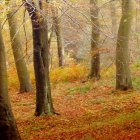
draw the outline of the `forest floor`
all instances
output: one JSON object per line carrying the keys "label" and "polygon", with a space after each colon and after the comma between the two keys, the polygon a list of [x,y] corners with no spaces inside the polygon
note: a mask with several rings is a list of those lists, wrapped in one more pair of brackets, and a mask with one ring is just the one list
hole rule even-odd
{"label": "forest floor", "polygon": [[107,77],[107,80],[103,79],[98,82],[88,81],[81,82],[83,81],[64,82],[57,84],[53,86],[52,93],[55,111],[61,115],[34,117],[35,105],[35,93],[30,93],[20,94],[16,93],[15,88],[10,88],[10,95],[14,114],[16,118],[17,124],[22,140],[140,140],[140,90],[135,87],[135,90],[123,91],[115,91],[113,84]]}

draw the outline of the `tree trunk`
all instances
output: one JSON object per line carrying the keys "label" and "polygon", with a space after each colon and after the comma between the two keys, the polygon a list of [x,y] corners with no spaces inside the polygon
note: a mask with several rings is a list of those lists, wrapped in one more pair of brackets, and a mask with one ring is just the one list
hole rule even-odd
{"label": "tree trunk", "polygon": [[99,38],[100,34],[99,27],[99,18],[98,20],[99,16],[98,18],[99,11],[97,5],[98,0],[90,0],[91,7],[90,10],[91,15],[92,29],[91,44],[91,65],[89,77],[91,78],[95,78],[96,80],[100,79],[100,60],[99,47],[98,49],[99,43]]}
{"label": "tree trunk", "polygon": [[112,1],[110,4],[110,8],[111,18],[112,27],[111,28],[112,33],[115,33],[116,35],[117,28],[116,24],[117,25],[116,11],[116,5],[115,7],[116,1]]}
{"label": "tree trunk", "polygon": [[59,65],[60,67],[64,66],[64,55],[63,40],[62,34],[61,23],[61,17],[58,17],[58,8],[54,6],[52,8],[53,24],[54,28],[56,34],[57,40],[58,56],[59,60]]}
{"label": "tree trunk", "polygon": [[140,50],[140,1],[138,0],[136,0],[136,38],[137,42],[137,46]]}
{"label": "tree trunk", "polygon": [[[14,14],[14,9],[10,9],[7,14],[7,18],[9,26],[11,42],[12,49],[13,53],[16,66],[16,68],[17,72],[20,85],[20,93],[27,92],[33,91],[32,90],[31,82],[30,80],[29,73],[27,69],[26,63],[24,59],[24,54],[22,49],[22,45],[19,32],[18,33],[18,28],[16,16],[12,14]],[[11,5],[11,0],[7,0],[9,1],[6,1],[7,7],[10,2]],[[12,3],[14,4],[13,1]]]}
{"label": "tree trunk", "polygon": [[131,30],[132,16],[133,15],[132,10],[132,0],[122,0],[122,17],[120,23],[118,34],[117,44],[116,53],[116,89],[123,90],[131,89],[132,88],[132,84],[130,71],[129,64],[129,47],[128,47],[130,31]]}
{"label": "tree trunk", "polygon": [[5,140],[19,140],[21,139],[19,135],[15,121],[13,114],[11,110],[11,107],[10,102],[8,96],[8,90],[7,79],[6,62],[4,46],[2,37],[1,28],[0,30],[0,139]]}
{"label": "tree trunk", "polygon": [[[51,92],[50,80],[49,73],[49,53],[48,36],[48,32],[47,23],[44,18],[40,15],[38,14],[39,12],[35,6],[34,2],[31,0],[27,3],[25,5],[31,18],[32,24],[33,39],[34,53],[34,66],[36,85],[36,110],[35,115],[38,116],[42,115],[47,114],[49,115],[54,114],[54,110],[52,101]],[[36,9],[33,9],[34,8]]]}

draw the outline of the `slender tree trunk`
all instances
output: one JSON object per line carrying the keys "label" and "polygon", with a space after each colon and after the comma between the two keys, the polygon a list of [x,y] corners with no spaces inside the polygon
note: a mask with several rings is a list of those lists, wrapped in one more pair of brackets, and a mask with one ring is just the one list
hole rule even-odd
{"label": "slender tree trunk", "polygon": [[96,80],[100,79],[100,60],[99,47],[98,49],[99,43],[99,38],[100,34],[99,27],[99,18],[98,20],[99,16],[98,18],[99,11],[97,5],[98,0],[90,0],[91,7],[90,10],[91,15],[92,29],[91,44],[91,65],[89,77],[91,78],[95,78]]}
{"label": "slender tree trunk", "polygon": [[6,64],[5,51],[1,30],[1,26],[0,28],[0,139],[3,140],[19,140],[21,139],[18,132],[14,117],[12,111],[11,112],[11,107],[10,102],[8,96],[8,92],[7,77]]}
{"label": "slender tree trunk", "polygon": [[136,35],[137,43],[137,47],[140,48],[140,1],[138,0],[136,0]]}
{"label": "slender tree trunk", "polygon": [[60,67],[64,66],[64,55],[63,40],[62,34],[61,23],[61,17],[59,17],[58,10],[58,8],[54,6],[52,8],[53,24],[54,28],[56,34],[57,40],[58,56],[59,60],[59,65]]}
{"label": "slender tree trunk", "polygon": [[117,25],[116,11],[116,6],[115,5],[116,1],[112,1],[110,4],[110,11],[111,15],[110,13],[111,17],[111,21],[112,25],[111,29],[112,33],[115,33],[116,35],[117,28],[116,24]]}
{"label": "slender tree trunk", "polygon": [[120,23],[118,34],[117,44],[116,53],[116,89],[123,90],[131,89],[132,88],[132,84],[130,71],[129,64],[129,47],[128,47],[130,31],[131,30],[132,16],[133,15],[132,10],[132,0],[122,0],[122,17]]}
{"label": "slender tree trunk", "polygon": [[34,53],[34,66],[36,85],[36,110],[35,115],[38,116],[46,114],[51,115],[49,114],[54,114],[54,110],[52,101],[51,92],[50,80],[49,73],[49,53],[48,36],[48,32],[47,23],[43,17],[39,14],[39,12],[35,6],[34,2],[31,0],[27,3],[25,5],[28,11],[31,18],[32,24],[33,39]]}
{"label": "slender tree trunk", "polygon": [[[12,49],[13,53],[16,66],[16,68],[17,72],[20,85],[20,93],[24,92],[28,92],[32,91],[31,81],[30,80],[29,73],[27,69],[26,63],[24,59],[24,54],[22,49],[22,45],[19,32],[18,33],[18,28],[16,16],[12,14],[14,14],[14,9],[11,8],[8,12],[7,14],[7,18],[9,26],[11,42]],[[8,7],[9,2],[11,5],[11,0],[6,0],[6,3]],[[12,4],[14,4],[13,1]]]}

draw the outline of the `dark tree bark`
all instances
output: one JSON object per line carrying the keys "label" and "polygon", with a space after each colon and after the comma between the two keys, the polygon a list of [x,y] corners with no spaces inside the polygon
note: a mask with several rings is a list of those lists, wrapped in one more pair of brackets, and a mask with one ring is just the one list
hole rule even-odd
{"label": "dark tree bark", "polygon": [[96,80],[100,79],[100,60],[99,47],[98,49],[99,43],[99,38],[100,34],[99,27],[99,18],[98,20],[99,16],[98,18],[99,11],[97,5],[98,0],[90,0],[91,7],[90,9],[91,17],[92,29],[91,44],[91,66],[90,71],[89,78],[95,78]]}
{"label": "dark tree bark", "polygon": [[21,139],[19,134],[17,128],[13,114],[11,110],[11,107],[10,102],[8,97],[8,93],[7,76],[6,65],[5,50],[2,36],[1,29],[0,30],[0,139],[3,140],[19,140]]}
{"label": "dark tree bark", "polygon": [[5,101],[5,100],[0,94],[0,139],[3,140],[19,140],[21,139],[19,134],[17,128],[13,115],[11,111],[11,109],[7,104]]}
{"label": "dark tree bark", "polygon": [[54,114],[54,110],[52,100],[51,93],[51,89],[49,73],[49,52],[48,37],[48,33],[47,22],[46,21],[39,12],[36,7],[33,1],[31,0],[30,0],[29,3],[25,3],[26,8],[31,18],[32,26],[33,40],[34,52],[34,66],[36,85],[36,108],[35,115],[38,116],[42,115],[47,114],[49,115]]}
{"label": "dark tree bark", "polygon": [[129,41],[129,37],[131,28],[132,18],[133,14],[132,9],[132,0],[122,0],[122,17],[120,23],[118,34],[117,44],[116,53],[116,89],[121,90],[127,90],[132,88],[132,83],[130,71],[129,64],[129,49],[128,45]]}

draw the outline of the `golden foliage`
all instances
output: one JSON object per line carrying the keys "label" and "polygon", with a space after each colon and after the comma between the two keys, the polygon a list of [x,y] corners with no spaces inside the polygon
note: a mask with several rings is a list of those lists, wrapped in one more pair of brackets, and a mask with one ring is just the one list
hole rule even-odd
{"label": "golden foliage", "polygon": [[84,66],[80,65],[73,65],[71,66],[62,68],[58,68],[51,71],[50,75],[52,83],[55,84],[61,82],[72,82],[77,80],[81,80],[85,78],[87,73],[88,73],[88,69]]}

